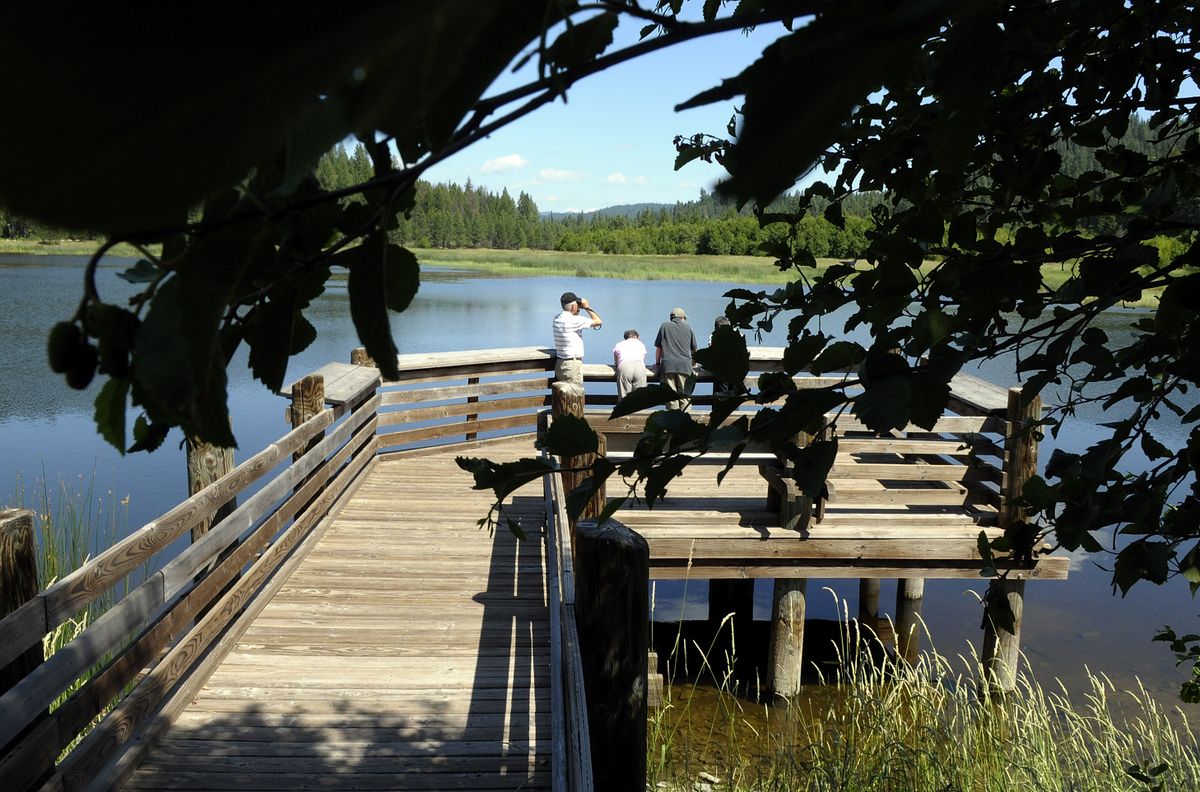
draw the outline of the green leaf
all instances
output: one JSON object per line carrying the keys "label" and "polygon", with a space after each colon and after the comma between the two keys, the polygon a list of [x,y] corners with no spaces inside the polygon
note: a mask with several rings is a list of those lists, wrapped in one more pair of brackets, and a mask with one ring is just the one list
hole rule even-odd
{"label": "green leaf", "polygon": [[552,453],[564,457],[570,457],[597,452],[599,444],[598,435],[588,424],[584,418],[568,414],[564,414],[555,417],[546,434],[544,446]]}
{"label": "green leaf", "polygon": [[133,266],[121,272],[117,273],[118,277],[130,283],[136,284],[149,283],[156,279],[160,274],[160,270],[154,264],[147,260],[143,259],[139,259]]}
{"label": "green leaf", "polygon": [[669,457],[653,467],[647,477],[645,491],[647,505],[651,508],[666,495],[669,482],[682,473],[684,469],[693,458],[683,454]]}
{"label": "green leaf", "polygon": [[528,483],[535,481],[554,470],[554,465],[540,459],[526,458],[506,463],[496,463],[486,459],[463,457],[456,457],[455,461],[459,468],[471,473],[474,479],[474,489],[481,490],[491,489],[499,503],[516,490]]}
{"label": "green leaf", "polygon": [[838,341],[828,346],[813,362],[811,368],[813,374],[818,376],[828,372],[838,372],[851,370],[866,358],[866,351],[858,343],[847,341]]}
{"label": "green leaf", "polygon": [[419,288],[419,266],[417,258],[407,249],[395,244],[386,246],[384,254],[385,258],[387,306],[391,311],[402,312],[407,309]]}
{"label": "green leaf", "polygon": [[389,295],[384,256],[377,240],[369,240],[361,245],[344,251],[333,259],[332,263],[349,269],[348,289],[350,301],[351,316],[359,337],[369,355],[376,363],[385,379],[394,380],[398,378],[397,348],[392,336],[387,302]]}
{"label": "green leaf", "polygon": [[150,423],[143,414],[136,419],[133,431],[134,444],[127,451],[131,453],[140,451],[153,452],[164,442],[169,432],[169,426],[165,424]]}
{"label": "green leaf", "polygon": [[1157,459],[1170,457],[1174,455],[1172,451],[1160,442],[1155,439],[1148,430],[1144,430],[1141,435],[1140,441],[1142,450],[1151,461],[1157,460]]}
{"label": "green leaf", "polygon": [[619,21],[618,15],[611,12],[605,12],[580,23],[569,26],[550,46],[547,51],[548,59],[561,68],[573,68],[589,63],[602,53],[613,42],[613,33]]}
{"label": "green leaf", "polygon": [[807,496],[814,499],[820,497],[837,454],[838,440],[819,440],[803,448],[789,447],[785,450],[785,456],[790,463],[789,474],[795,481],[799,489]]}
{"label": "green leaf", "polygon": [[909,377],[897,375],[870,382],[854,401],[852,411],[870,430],[877,432],[886,432],[892,430],[902,430],[908,425],[913,405],[913,396],[912,381]]}
{"label": "green leaf", "polygon": [[124,456],[125,450],[126,400],[130,386],[126,379],[110,378],[105,384],[95,399],[94,419],[101,436],[118,450]]}
{"label": "green leaf", "polygon": [[[725,158],[732,177],[718,188],[742,204],[753,198],[762,206],[793,185],[797,178],[809,169],[854,109],[887,80],[896,80],[909,73],[920,62],[919,43],[937,27],[949,3],[929,2],[916,9],[909,5],[868,8],[856,2],[832,7],[806,26],[766,47],[761,58],[738,75],[676,107],[677,111],[745,95],[742,107],[744,122],[734,149]],[[803,93],[803,101],[780,101],[780,85],[797,86]],[[851,50],[859,54],[849,62],[842,56]],[[829,63],[840,63],[837,70],[828,70]]]}
{"label": "green leaf", "polygon": [[609,417],[613,419],[628,415],[644,410],[664,405],[679,398],[679,394],[665,384],[655,383],[635,390],[626,395],[614,408]]}

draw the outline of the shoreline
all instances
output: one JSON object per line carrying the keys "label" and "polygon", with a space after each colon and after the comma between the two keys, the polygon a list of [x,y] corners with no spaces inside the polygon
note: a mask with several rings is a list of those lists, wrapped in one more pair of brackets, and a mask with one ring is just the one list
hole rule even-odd
{"label": "shoreline", "polygon": [[[774,259],[764,256],[645,255],[566,252],[527,249],[507,250],[460,248],[412,248],[420,263],[506,277],[551,276],[583,277],[634,280],[674,280],[696,282],[727,282],[780,287],[795,278],[795,273],[783,273],[774,266]],[[91,256],[100,243],[86,240],[58,242],[46,244],[32,240],[0,239],[0,254]],[[1049,286],[1057,287],[1067,280],[1069,273],[1061,264],[1047,264],[1042,266],[1042,277]],[[1143,294],[1139,300],[1120,304],[1124,307],[1156,308],[1161,290],[1154,290]],[[137,258],[142,254],[132,246],[122,242],[105,255],[114,257]],[[818,275],[841,259],[817,259],[818,267],[810,276]]]}

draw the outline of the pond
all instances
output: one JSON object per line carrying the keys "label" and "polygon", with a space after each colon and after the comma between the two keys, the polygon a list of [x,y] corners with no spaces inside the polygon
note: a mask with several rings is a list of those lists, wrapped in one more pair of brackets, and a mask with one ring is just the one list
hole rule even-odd
{"label": "pond", "polygon": [[[97,384],[82,392],[71,391],[45,364],[45,340],[50,326],[72,314],[82,290],[83,256],[5,256],[0,256],[0,365],[6,379],[0,391],[0,502],[14,502],[16,488],[24,486],[26,504],[43,478],[54,488],[61,479],[80,489],[94,483],[95,494],[109,501],[129,498],[123,530],[135,529],[186,497],[186,470],[177,432],[156,453],[121,456],[97,436],[91,419]],[[722,293],[741,284],[560,278],[497,278],[425,267],[421,289],[409,310],[393,317],[394,336],[402,353],[548,344],[559,295],[569,289],[590,300],[605,321],[602,329],[585,335],[589,362],[608,361],[624,330],[636,327],[648,341],[673,307],[684,306],[702,343],[727,302]],[[1163,703],[1173,705],[1182,675],[1164,645],[1150,643],[1157,628],[1170,623],[1182,632],[1194,631],[1197,609],[1185,585],[1175,580],[1163,587],[1140,583],[1124,598],[1113,596],[1105,558],[1078,557],[1067,582],[1033,582],[1028,585],[1022,648],[1043,685],[1058,677],[1073,691],[1084,690],[1085,667],[1108,674],[1119,688],[1133,688],[1139,679]],[[969,642],[979,643],[983,581],[927,581],[923,615],[936,647],[945,656],[970,655]],[[269,393],[248,374],[244,349],[230,369],[230,410],[242,460],[285,432],[284,399]],[[348,361],[350,350],[359,344],[350,320],[344,280],[334,280],[306,314],[320,333],[316,342],[290,362],[287,381],[294,380],[330,361]],[[704,582],[656,586],[656,619],[704,618],[707,592]],[[809,585],[809,618],[836,619],[845,599],[855,611],[856,581],[813,581]],[[1044,463],[1054,445],[1082,449],[1099,437],[1101,414],[1086,411],[1054,441],[1047,437],[1040,456]],[[103,298],[120,303],[133,289],[115,276],[130,261],[113,258],[101,264],[98,283]],[[981,375],[1004,386],[1016,383],[1011,363],[995,361],[984,367]],[[1111,311],[1104,317],[1110,337],[1125,334],[1133,312]],[[755,600],[756,619],[769,617],[770,581],[758,581]],[[1181,442],[1181,427],[1164,422],[1157,430],[1168,445]],[[882,610],[892,612],[896,582],[884,580],[880,601]],[[781,346],[784,332],[777,330],[752,343]],[[843,323],[833,316],[824,329],[832,333]]]}

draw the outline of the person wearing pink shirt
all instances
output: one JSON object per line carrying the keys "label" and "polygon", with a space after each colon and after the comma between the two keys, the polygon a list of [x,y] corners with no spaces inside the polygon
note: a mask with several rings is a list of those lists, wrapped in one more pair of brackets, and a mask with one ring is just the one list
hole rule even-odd
{"label": "person wearing pink shirt", "polygon": [[648,350],[641,341],[637,329],[631,329],[624,332],[624,339],[616,344],[613,349],[614,362],[619,400],[623,399],[631,390],[646,386],[647,374],[645,359]]}

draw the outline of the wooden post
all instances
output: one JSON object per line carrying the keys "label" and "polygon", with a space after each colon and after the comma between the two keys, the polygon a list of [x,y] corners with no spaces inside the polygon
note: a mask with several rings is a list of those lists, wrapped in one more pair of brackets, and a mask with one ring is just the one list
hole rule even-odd
{"label": "wooden post", "polygon": [[[37,595],[38,591],[36,551],[32,510],[2,509],[0,513],[0,618],[5,617]],[[0,671],[0,695],[10,689],[39,665],[43,659],[42,645],[38,642]]]}
{"label": "wooden post", "polygon": [[799,694],[801,687],[807,579],[788,579],[776,578],[774,584],[768,674],[768,685],[777,696],[789,698]]}
{"label": "wooden post", "polygon": [[610,520],[599,526],[593,521],[581,521],[577,528],[574,570],[579,641],[587,703],[595,789],[616,792],[644,792],[646,785],[647,711],[647,660],[649,617],[649,548],[643,537],[620,523]]}
{"label": "wooden post", "polygon": [[921,578],[908,578],[897,580],[896,622],[895,646],[899,657],[910,663],[915,663],[920,652],[920,617],[923,601],[925,580]]}
{"label": "wooden post", "polygon": [[[0,509],[0,618],[5,617],[38,595],[37,559],[32,511],[20,509]],[[54,753],[50,750],[26,751],[24,760],[18,759],[14,766],[7,766],[2,773],[7,783],[5,789],[39,788],[43,782],[51,778],[54,771]],[[43,647],[41,641],[37,641],[0,671],[0,694],[7,692],[40,666],[43,661]],[[9,746],[0,746],[5,754],[24,740],[34,740],[30,735],[45,723],[48,713],[43,712],[10,741]]]}
{"label": "wooden post", "polygon": [[[290,422],[293,428],[298,427],[319,413],[324,409],[324,381],[322,375],[307,375],[293,386],[291,397],[291,405],[289,411]],[[319,432],[306,445],[304,449],[293,454],[293,461],[299,460],[303,454],[316,445],[324,438],[324,432]]]}
{"label": "wooden post", "polygon": [[990,585],[986,597],[1006,597],[1014,617],[1014,628],[1011,633],[993,622],[985,609],[982,660],[986,677],[986,688],[991,694],[1009,692],[1015,689],[1020,650],[1019,643],[1023,614],[1025,581],[1014,579],[996,579]]}
{"label": "wooden post", "polygon": [[[479,384],[480,379],[477,375],[473,377],[468,377],[467,382],[468,386]],[[468,396],[465,401],[469,404],[479,403],[479,396]],[[464,419],[468,422],[478,421],[478,414],[467,414]],[[465,440],[470,441],[476,439],[478,433],[472,432],[467,432],[465,436]]]}
{"label": "wooden post", "polygon": [[858,608],[858,619],[861,624],[867,626],[874,632],[877,628],[880,591],[880,581],[876,578],[860,578],[859,583]]}
{"label": "wooden post", "polygon": [[[189,497],[198,493],[234,469],[234,454],[232,448],[223,448],[189,437],[186,444],[187,478]],[[238,506],[235,498],[217,508],[211,517],[200,521],[191,529],[191,538],[193,543],[197,541],[209,531],[213,525],[227,517]]]}
{"label": "wooden post", "polygon": [[367,353],[365,348],[352,348],[350,359],[351,364],[365,366],[376,367],[375,361]]}
{"label": "wooden post", "polygon": [[[1017,505],[1026,481],[1037,471],[1037,442],[1034,423],[1041,417],[1041,399],[1035,397],[1029,404],[1022,406],[1020,388],[1011,388],[1008,394],[1006,435],[1000,497],[999,524],[1002,528],[1025,517],[1024,510]],[[990,585],[986,597],[986,602],[995,603],[1005,599],[1014,616],[1014,626],[1011,632],[996,623],[985,610],[983,645],[981,656],[988,685],[992,691],[1007,692],[1015,687],[1020,650],[1019,646],[1025,589],[1024,580],[996,579]]]}
{"label": "wooden post", "polygon": [[[584,414],[585,393],[583,387],[573,383],[563,382],[554,382],[552,388],[552,412],[554,416],[571,415],[582,418]],[[564,491],[568,496],[586,479],[590,477],[590,473],[587,469],[595,460],[597,454],[586,454],[563,459],[563,481]],[[588,519],[598,517],[603,510],[606,500],[606,489],[603,484],[595,491],[579,519]],[[598,451],[600,456],[606,454],[606,441],[604,435],[600,433]],[[575,525],[576,521],[571,520],[569,526],[574,547]]]}

